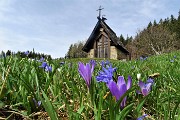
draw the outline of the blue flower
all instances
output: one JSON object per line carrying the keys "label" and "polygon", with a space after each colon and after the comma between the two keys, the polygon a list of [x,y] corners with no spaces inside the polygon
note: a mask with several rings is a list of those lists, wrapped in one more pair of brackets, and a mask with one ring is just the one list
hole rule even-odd
{"label": "blue flower", "polygon": [[52,67],[48,65],[45,67],[45,71],[48,71],[46,72],[50,71],[51,72],[52,71]]}
{"label": "blue flower", "polygon": [[48,72],[49,70],[51,72],[52,71],[52,67],[47,64],[47,62],[42,62],[42,65],[38,67],[46,69],[44,70]]}
{"label": "blue flower", "polygon": [[146,83],[150,83],[153,84],[154,83],[154,79],[150,78],[149,77],[147,81],[146,82]]}
{"label": "blue flower", "polygon": [[44,60],[44,58],[42,56],[39,61],[39,62],[43,62]]}
{"label": "blue flower", "polygon": [[104,71],[100,71],[98,76],[96,76],[97,83],[98,82],[103,82],[108,83],[108,82],[113,80],[113,74],[116,70],[116,68],[112,68],[111,64],[108,68],[102,67],[102,70]]}
{"label": "blue flower", "polygon": [[107,60],[105,61],[102,60],[100,63],[100,64],[102,67],[106,67],[106,65],[111,65],[110,61]]}
{"label": "blue flower", "polygon": [[140,56],[140,60],[144,61],[145,60],[149,57],[145,56],[147,57]]}
{"label": "blue flower", "polygon": [[142,120],[148,115],[146,114],[143,115],[137,118],[137,120]]}
{"label": "blue flower", "polygon": [[47,66],[47,62],[42,62],[42,65],[38,67],[42,68],[45,68]]}
{"label": "blue flower", "polygon": [[37,107],[40,107],[41,105],[41,101],[37,101],[35,100],[37,99],[33,98],[34,105]]}
{"label": "blue flower", "polygon": [[28,55],[29,53],[29,51],[24,52],[25,55]]}

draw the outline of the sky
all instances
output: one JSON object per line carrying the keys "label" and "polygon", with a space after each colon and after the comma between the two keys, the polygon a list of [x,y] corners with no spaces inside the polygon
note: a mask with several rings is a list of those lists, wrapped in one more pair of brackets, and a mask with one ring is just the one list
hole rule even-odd
{"label": "sky", "polygon": [[42,53],[50,55],[54,58],[64,57],[68,50],[70,45],[76,43],[80,41],[86,41],[90,35],[95,26],[98,21],[97,17],[98,13],[97,9],[98,9],[100,5],[104,8],[101,14],[107,18],[106,22],[113,30],[118,37],[122,34],[126,39],[127,36],[135,36],[138,32],[146,27],[151,20],[152,23],[155,19],[158,23],[161,18],[164,19],[172,15],[176,18],[178,17],[178,13],[180,9],[180,0],[0,0],[0,51],[5,51],[10,50],[14,52],[21,51],[30,51],[35,50],[35,52]]}

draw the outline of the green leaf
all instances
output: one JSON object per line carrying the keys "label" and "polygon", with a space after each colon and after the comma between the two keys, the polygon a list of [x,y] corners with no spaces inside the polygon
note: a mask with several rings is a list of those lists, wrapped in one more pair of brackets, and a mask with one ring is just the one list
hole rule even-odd
{"label": "green leaf", "polygon": [[120,113],[120,114],[119,118],[115,118],[119,120],[124,120],[128,113],[131,111],[134,104],[135,103],[132,103],[130,104],[123,109]]}
{"label": "green leaf", "polygon": [[41,91],[45,100],[44,101],[42,97],[40,97],[40,98],[43,105],[45,109],[49,116],[50,116],[51,120],[58,120],[58,118],[57,113],[52,104],[47,96],[42,89]]}
{"label": "green leaf", "polygon": [[139,103],[135,111],[137,112],[137,116],[140,116],[141,114],[141,110],[145,101],[147,97],[144,97],[140,103],[140,105]]}
{"label": "green leaf", "polygon": [[86,107],[82,105],[78,110],[77,113],[81,114],[83,110],[83,109]]}

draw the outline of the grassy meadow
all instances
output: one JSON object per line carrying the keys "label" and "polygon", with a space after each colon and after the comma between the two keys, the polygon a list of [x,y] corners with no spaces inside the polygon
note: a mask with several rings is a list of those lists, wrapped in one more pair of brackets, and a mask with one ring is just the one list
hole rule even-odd
{"label": "grassy meadow", "polygon": [[[0,119],[9,119],[7,120],[15,119],[20,120],[43,119],[41,120],[48,119],[55,120],[59,119],[66,120],[137,120],[180,120],[180,51],[170,53],[157,56],[152,56],[145,59],[140,59],[129,61],[109,60],[112,67],[117,69],[113,73],[113,79],[116,83],[119,76],[123,76],[126,81],[130,75],[132,79],[132,86],[117,100],[105,82],[97,82],[96,77],[103,68],[101,64],[104,59],[94,59],[96,62],[92,75],[90,86],[88,87],[86,82],[78,70],[78,66],[79,62],[85,63],[89,63],[90,59],[79,59],[51,60],[29,59],[28,57],[22,58],[15,56],[9,56],[0,58]],[[146,82],[150,76],[153,80],[153,83],[146,96],[137,92],[137,91],[141,91],[139,84],[139,80]],[[124,107],[120,107],[125,97],[126,99],[126,103]],[[46,62],[48,68],[44,68],[43,63]],[[141,74],[137,79],[137,75]]]}

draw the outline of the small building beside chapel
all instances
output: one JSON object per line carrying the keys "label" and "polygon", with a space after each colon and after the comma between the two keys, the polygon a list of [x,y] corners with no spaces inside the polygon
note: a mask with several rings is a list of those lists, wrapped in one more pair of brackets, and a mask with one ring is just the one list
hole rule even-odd
{"label": "small building beside chapel", "polygon": [[116,35],[116,34],[105,22],[106,18],[98,16],[98,21],[91,34],[85,44],[82,50],[88,53],[88,58],[99,58],[116,59],[130,59],[130,55],[129,51],[125,48]]}

